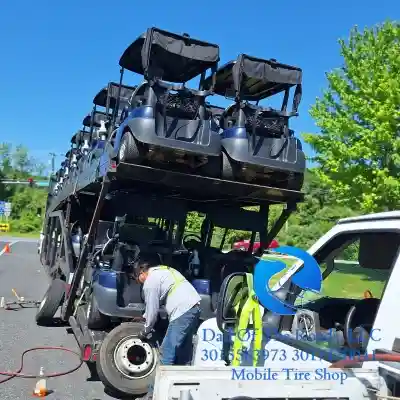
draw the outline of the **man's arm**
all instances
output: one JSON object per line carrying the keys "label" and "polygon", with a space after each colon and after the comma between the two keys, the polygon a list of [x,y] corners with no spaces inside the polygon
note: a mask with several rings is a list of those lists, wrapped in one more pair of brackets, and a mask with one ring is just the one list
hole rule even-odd
{"label": "man's arm", "polygon": [[152,329],[157,320],[158,315],[160,306],[160,282],[156,279],[149,279],[146,283],[143,288],[143,292],[146,306],[144,316],[146,320],[145,325],[145,332],[149,333]]}

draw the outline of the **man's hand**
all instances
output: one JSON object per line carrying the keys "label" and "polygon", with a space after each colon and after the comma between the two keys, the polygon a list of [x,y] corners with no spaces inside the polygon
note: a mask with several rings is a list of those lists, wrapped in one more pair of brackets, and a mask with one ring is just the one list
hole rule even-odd
{"label": "man's hand", "polygon": [[138,338],[144,342],[146,342],[150,340],[151,340],[151,339],[153,335],[153,333],[151,332],[146,333],[144,330],[142,331],[138,334]]}

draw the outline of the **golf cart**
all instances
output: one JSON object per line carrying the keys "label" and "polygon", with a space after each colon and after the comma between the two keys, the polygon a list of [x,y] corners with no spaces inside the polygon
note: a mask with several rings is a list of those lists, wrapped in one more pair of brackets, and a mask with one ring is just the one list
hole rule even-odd
{"label": "golf cart", "polygon": [[90,149],[92,150],[99,146],[99,144],[102,149],[104,147],[104,143],[106,139],[106,126],[111,119],[112,115],[105,112],[97,111],[94,109],[91,113],[86,115],[82,122],[84,129],[89,127],[90,141]]}
{"label": "golf cart", "polygon": [[[305,167],[305,158],[300,140],[294,137],[294,132],[289,127],[289,118],[296,116],[301,97],[302,85],[302,72],[299,68],[279,63],[275,60],[265,60],[242,54],[235,61],[231,61],[217,70],[216,77],[208,77],[205,83],[205,88],[213,88],[215,93],[228,98],[233,98],[235,102],[225,110],[220,118],[222,154],[222,175],[224,179],[258,182],[262,184],[294,190],[300,190],[302,186]],[[281,109],[279,110],[258,105],[260,101],[279,94],[284,94]],[[287,111],[290,91],[295,86],[292,110]]]}
{"label": "golf cart", "polygon": [[[206,98],[214,93],[212,83],[206,91],[202,86],[208,68],[215,75],[219,59],[219,47],[190,37],[186,34],[179,35],[152,27],[132,43],[121,56],[119,63],[122,68],[121,77],[125,69],[144,76],[145,81],[137,87],[130,99],[129,108],[123,115],[124,119],[115,135],[114,148],[119,162],[139,164],[143,163],[178,171],[216,177],[219,175],[220,143],[219,129],[213,120],[212,109],[207,107]],[[185,83],[200,76],[199,90],[188,88]]]}
{"label": "golf cart", "polygon": [[136,88],[137,87],[128,86],[112,82],[109,82],[107,86],[101,89],[96,95],[93,100],[94,107],[93,112],[97,112],[97,107],[101,107],[105,109],[106,115],[111,115],[110,120],[106,123],[107,133],[107,139],[110,134],[121,121],[121,118],[124,119],[122,113],[128,109],[128,102]]}

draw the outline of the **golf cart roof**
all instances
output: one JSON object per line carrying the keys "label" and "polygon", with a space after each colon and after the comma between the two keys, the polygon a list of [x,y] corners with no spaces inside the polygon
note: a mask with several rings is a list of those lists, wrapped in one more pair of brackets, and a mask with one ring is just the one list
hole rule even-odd
{"label": "golf cart roof", "polygon": [[92,117],[92,113],[86,115],[83,120],[82,125],[91,128],[92,118],[93,116],[93,126],[96,127],[101,127],[100,122],[102,121],[107,122],[111,116],[110,114],[106,114],[105,112],[95,111]]}
{"label": "golf cart roof", "polygon": [[[103,107],[107,107],[107,98],[109,95],[109,106],[112,110],[116,107],[118,96],[119,88],[119,84],[114,82],[110,82],[107,86],[101,89],[96,95],[93,100],[93,104],[97,106]],[[123,108],[126,103],[128,102],[136,87],[127,86],[125,85],[121,85],[119,100],[119,109]]]}
{"label": "golf cart roof", "polygon": [[201,74],[213,66],[216,66],[219,60],[219,46],[191,38],[187,35],[180,35],[165,31],[154,27],[148,29],[145,33],[140,36],[126,49],[120,59],[119,64],[122,67],[133,72],[143,75],[147,78],[155,76],[163,80],[174,82],[186,82]]}
{"label": "golf cart roof", "polygon": [[[223,96],[234,97],[239,95],[241,100],[252,100],[257,101],[274,95],[302,83],[302,71],[300,68],[280,63],[273,59],[267,60],[257,58],[244,54],[240,54],[236,60],[227,63],[217,70],[216,75],[216,83],[214,88],[214,92]],[[208,77],[203,84],[206,88],[211,87],[212,78]]]}

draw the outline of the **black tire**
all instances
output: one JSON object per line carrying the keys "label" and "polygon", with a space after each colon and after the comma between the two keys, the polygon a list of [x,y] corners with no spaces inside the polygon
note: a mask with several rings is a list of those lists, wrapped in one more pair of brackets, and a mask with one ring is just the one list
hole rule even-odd
{"label": "black tire", "polygon": [[151,349],[153,360],[143,377],[134,377],[130,378],[122,373],[116,365],[114,355],[117,348],[123,340],[135,339],[140,331],[143,329],[143,324],[137,323],[123,323],[108,333],[103,342],[99,351],[96,363],[97,372],[100,379],[108,390],[117,396],[138,395],[142,395],[147,393],[149,385],[154,384],[156,369],[158,362],[158,352],[156,348],[152,347]]}
{"label": "black tire", "polygon": [[204,176],[215,178],[220,178],[221,176],[221,161],[220,157],[209,157],[208,160],[207,164],[206,164],[200,168],[201,172]]}
{"label": "black tire", "polygon": [[35,318],[38,325],[45,325],[51,323],[57,311],[63,300],[65,293],[65,282],[60,279],[54,279],[50,284],[45,294],[36,314]]}
{"label": "black tire", "polygon": [[292,190],[299,191],[302,189],[304,182],[304,174],[300,173],[291,173],[289,176],[287,184],[287,189]]}
{"label": "black tire", "polygon": [[93,293],[92,293],[89,300],[87,310],[87,315],[88,327],[89,329],[98,330],[104,329],[108,326],[110,322],[110,318],[99,311],[97,302],[95,297]]}
{"label": "black tire", "polygon": [[137,163],[142,161],[143,159],[144,150],[140,144],[133,136],[131,132],[128,131],[123,134],[120,144],[118,152],[118,158],[119,162],[132,163]]}
{"label": "black tire", "polygon": [[228,180],[235,180],[237,175],[237,167],[227,154],[223,151],[222,154],[222,178]]}

